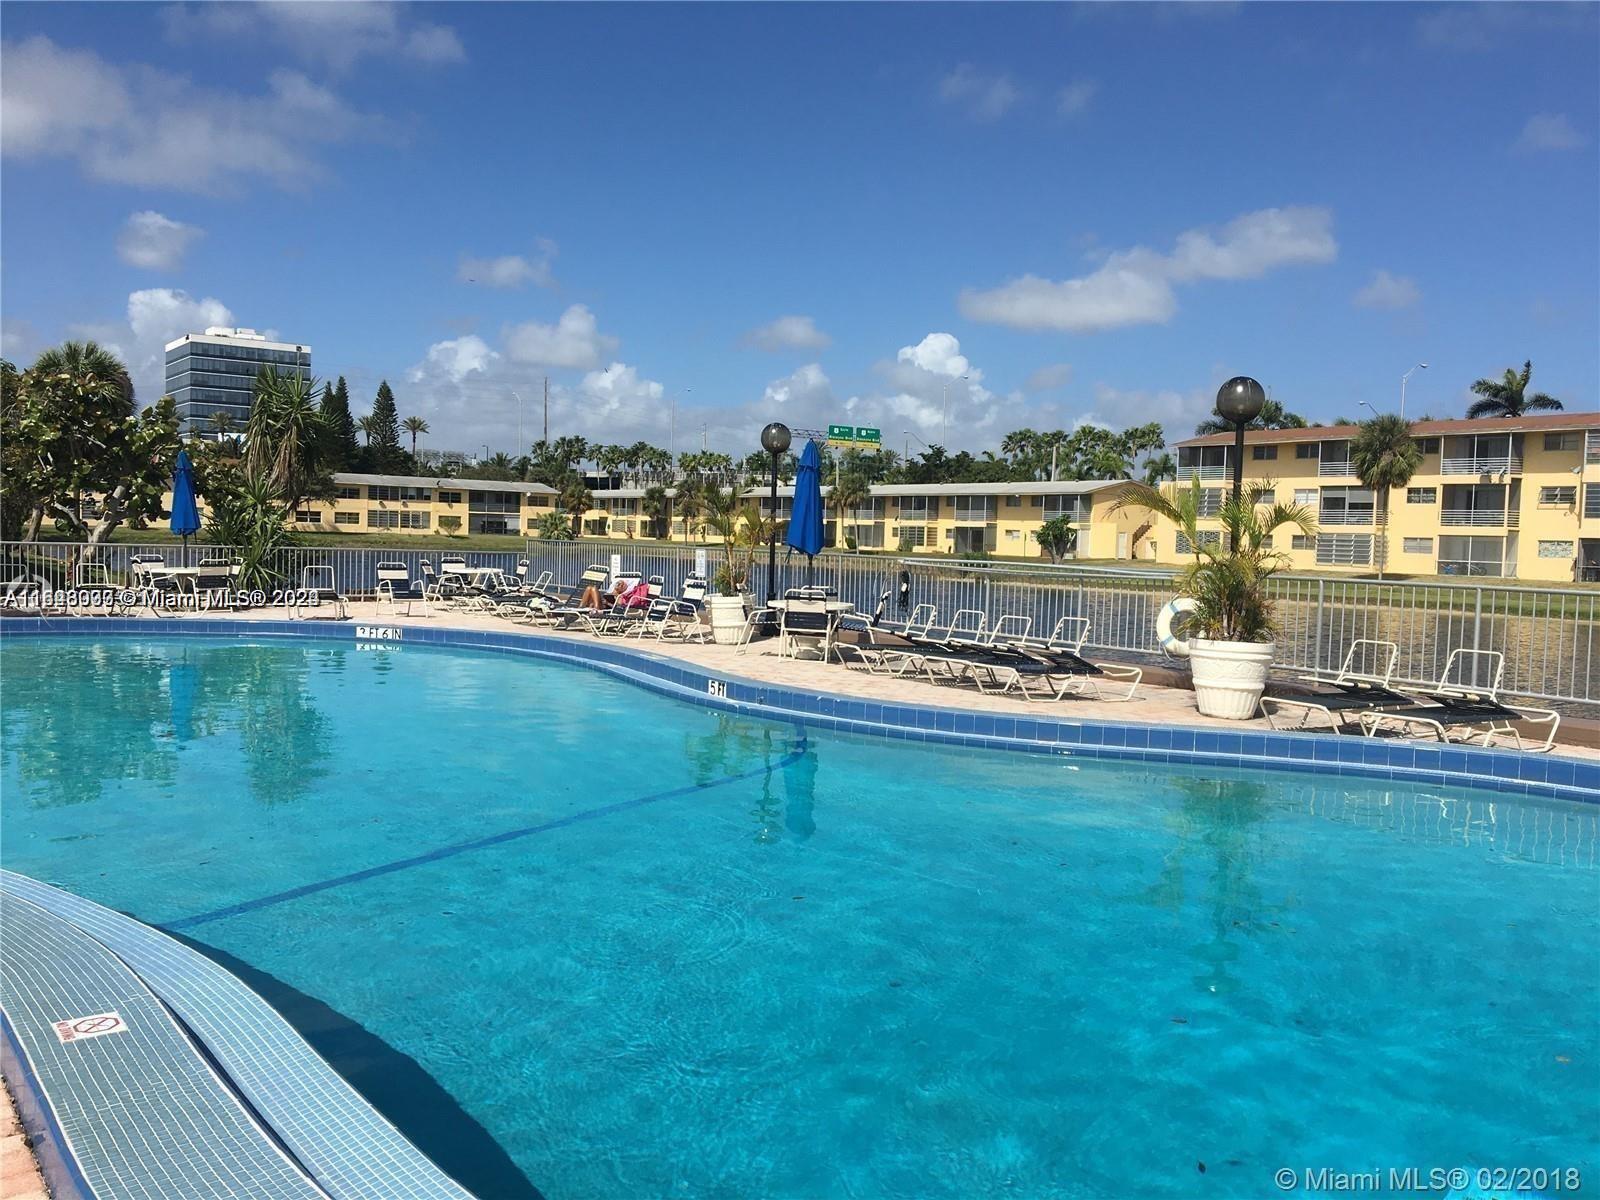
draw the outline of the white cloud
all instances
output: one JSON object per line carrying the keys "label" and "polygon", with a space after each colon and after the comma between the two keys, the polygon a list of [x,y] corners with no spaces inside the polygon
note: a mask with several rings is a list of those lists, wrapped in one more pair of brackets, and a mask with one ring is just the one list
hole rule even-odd
{"label": "white cloud", "polygon": [[790,349],[806,349],[817,350],[825,348],[832,343],[830,336],[817,328],[812,317],[801,315],[785,315],[747,333],[742,340],[744,344],[764,351],[775,352]]}
{"label": "white cloud", "polygon": [[1084,425],[1099,425],[1119,429],[1155,422],[1162,424],[1168,444],[1190,435],[1194,427],[1212,414],[1215,402],[1215,389],[1202,388],[1180,391],[1174,389],[1124,390],[1098,382],[1094,389],[1094,401],[1091,410],[1075,418],[1072,423],[1074,428]]}
{"label": "white cloud", "polygon": [[26,367],[42,348],[43,343],[35,327],[27,320],[5,320],[0,326],[0,357],[5,359],[20,367]]}
{"label": "white cloud", "polygon": [[940,98],[947,103],[960,105],[974,120],[991,121],[999,118],[1021,99],[1021,93],[1008,74],[1003,73],[991,75],[980,72],[969,63],[961,63],[941,80],[939,90]]}
{"label": "white cloud", "polygon": [[797,412],[815,417],[819,403],[831,404],[833,397],[830,380],[817,363],[811,363],[801,367],[789,376],[770,382],[763,392],[763,404],[786,410],[785,414],[794,423],[805,423],[794,419]]}
{"label": "white cloud", "polygon": [[1077,80],[1065,86],[1057,93],[1056,106],[1058,115],[1065,118],[1073,118],[1086,112],[1098,91],[1099,84],[1092,80]]}
{"label": "white cloud", "polygon": [[1565,113],[1540,113],[1529,118],[1513,148],[1521,152],[1566,151],[1581,148],[1588,140],[1572,123]]}
{"label": "white cloud", "polygon": [[208,3],[171,5],[163,14],[168,38],[181,45],[211,36],[225,38],[264,37],[278,42],[306,61],[344,70],[363,57],[396,58],[424,64],[447,64],[465,61],[466,54],[454,29],[426,22],[407,22],[406,6],[379,0],[337,3],[317,0],[264,0],[258,3]]}
{"label": "white cloud", "polygon": [[1142,246],[1110,254],[1099,268],[1085,276],[1055,282],[1029,274],[993,289],[964,289],[959,296],[960,311],[970,319],[1022,329],[1086,333],[1168,321],[1177,308],[1174,283],[1256,278],[1281,267],[1331,263],[1338,253],[1327,208],[1288,207],[1262,210],[1240,216],[1215,232],[1197,228],[1180,234],[1168,256]]}
{"label": "white cloud", "polygon": [[1070,364],[1061,363],[1043,366],[1033,371],[1023,383],[1023,391],[1034,393],[1053,390],[1063,386],[1070,380],[1072,373]]}
{"label": "white cloud", "polygon": [[186,292],[168,287],[136,290],[128,295],[125,319],[73,324],[66,329],[69,337],[94,340],[118,356],[129,369],[140,404],[148,405],[165,392],[164,344],[183,334],[199,332],[210,326],[235,326],[235,318],[229,307],[215,297],[193,298]]}
{"label": "white cloud", "polygon": [[615,351],[620,343],[617,338],[600,333],[594,316],[586,306],[579,304],[567,308],[554,326],[531,321],[508,327],[503,334],[505,353],[514,362],[544,366],[582,369],[593,368]]}
{"label": "white cloud", "polygon": [[460,338],[438,342],[429,347],[424,362],[410,369],[407,379],[417,383],[436,374],[457,382],[474,373],[482,374],[489,370],[501,357],[476,335],[468,335]]}
{"label": "white cloud", "polygon": [[1402,276],[1396,276],[1385,270],[1376,271],[1368,284],[1355,293],[1352,303],[1357,307],[1392,310],[1403,309],[1414,305],[1421,299],[1419,289],[1414,279]]}
{"label": "white cloud", "polygon": [[[969,360],[959,353],[960,343],[953,335],[941,332],[929,333],[918,345],[900,348],[897,355],[897,362],[906,363],[927,372],[954,378],[967,374],[971,371]],[[981,379],[981,370],[976,376]]]}
{"label": "white cloud", "polygon": [[182,259],[190,244],[204,235],[203,231],[194,226],[173,220],[155,211],[146,210],[132,214],[125,223],[117,241],[117,252],[123,262],[139,268],[157,270],[175,270],[182,266]]}
{"label": "white cloud", "polygon": [[250,180],[265,180],[283,188],[298,189],[321,177],[325,171],[312,152],[319,145],[393,136],[386,121],[354,110],[333,92],[293,70],[274,71],[263,95],[196,88],[186,77],[139,65],[118,66],[89,51],[67,49],[38,36],[0,46],[0,148],[8,158],[67,157],[91,178],[109,182],[207,193],[236,190]]}
{"label": "white cloud", "polygon": [[459,281],[497,288],[519,288],[530,283],[540,287],[553,288],[556,282],[552,271],[552,261],[558,251],[556,245],[552,240],[540,238],[537,242],[538,253],[531,258],[520,255],[510,255],[488,258],[463,256],[458,267],[457,277]]}
{"label": "white cloud", "polygon": [[1592,37],[1596,24],[1595,5],[1575,4],[1480,3],[1449,3],[1425,6],[1423,15],[1417,20],[1417,37],[1423,45],[1433,49],[1472,53],[1486,53],[1504,49],[1511,39],[1530,33]]}

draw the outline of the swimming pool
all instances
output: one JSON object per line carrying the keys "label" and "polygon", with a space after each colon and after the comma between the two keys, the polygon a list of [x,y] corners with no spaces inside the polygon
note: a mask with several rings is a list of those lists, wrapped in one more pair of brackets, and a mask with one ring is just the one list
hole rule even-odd
{"label": "swimming pool", "polygon": [[1594,807],[1353,778],[1066,760],[860,738],[684,705],[592,671],[470,651],[188,637],[5,641],[4,864],[183,935],[246,975],[441,1163],[485,1196],[517,1194],[519,1173],[547,1196],[1018,1196],[1266,1194],[1279,1166],[1595,1165],[1600,1106],[1592,981],[1600,974],[1600,857]]}

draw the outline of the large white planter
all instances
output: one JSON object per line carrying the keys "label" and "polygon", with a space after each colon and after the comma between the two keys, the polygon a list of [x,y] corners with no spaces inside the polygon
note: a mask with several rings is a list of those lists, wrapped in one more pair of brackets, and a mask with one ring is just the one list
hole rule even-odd
{"label": "large white planter", "polygon": [[1275,651],[1275,643],[1248,643],[1192,638],[1188,644],[1197,708],[1201,714],[1226,719],[1245,720],[1255,715]]}
{"label": "large white planter", "polygon": [[740,596],[711,595],[706,601],[711,623],[713,643],[721,645],[737,645],[741,637],[746,619],[745,600]]}

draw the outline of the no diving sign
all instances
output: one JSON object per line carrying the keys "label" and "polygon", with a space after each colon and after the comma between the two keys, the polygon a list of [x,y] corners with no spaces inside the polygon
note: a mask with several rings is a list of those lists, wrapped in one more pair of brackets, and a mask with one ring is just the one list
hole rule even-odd
{"label": "no diving sign", "polygon": [[59,1041],[64,1044],[113,1033],[125,1032],[128,1027],[117,1012],[109,1012],[85,1017],[56,1021],[54,1027]]}

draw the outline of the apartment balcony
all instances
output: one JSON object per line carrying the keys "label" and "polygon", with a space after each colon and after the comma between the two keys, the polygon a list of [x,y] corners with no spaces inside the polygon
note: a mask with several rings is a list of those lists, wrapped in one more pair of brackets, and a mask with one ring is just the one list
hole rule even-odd
{"label": "apartment balcony", "polygon": [[1521,455],[1495,455],[1475,457],[1444,457],[1441,463],[1441,474],[1473,476],[1511,474],[1521,474],[1523,467]]}
{"label": "apartment balcony", "polygon": [[1231,468],[1228,464],[1209,464],[1202,465],[1179,467],[1178,472],[1179,481],[1185,482],[1193,477],[1198,477],[1202,481],[1231,479],[1232,475]]}
{"label": "apartment balcony", "polygon": [[1325,511],[1320,512],[1317,523],[1322,527],[1337,526],[1373,526],[1375,518],[1371,510],[1352,511]]}
{"label": "apartment balcony", "polygon": [[1319,477],[1351,477],[1354,473],[1349,460],[1331,459],[1319,459],[1317,473]]}
{"label": "apartment balcony", "polygon": [[1495,528],[1518,528],[1517,510],[1513,509],[1506,513],[1501,509],[1441,509],[1438,513],[1438,524],[1449,526],[1476,525],[1491,526]]}

